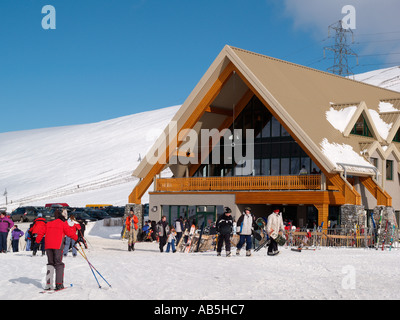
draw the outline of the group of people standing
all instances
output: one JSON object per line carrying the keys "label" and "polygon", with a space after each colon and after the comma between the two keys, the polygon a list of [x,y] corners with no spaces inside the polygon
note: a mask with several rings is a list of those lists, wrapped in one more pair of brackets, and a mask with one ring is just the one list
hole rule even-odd
{"label": "group of people standing", "polygon": [[[76,249],[75,244],[80,237],[83,241],[83,233],[81,225],[73,215],[68,216],[66,209],[62,212],[56,209],[54,213],[54,220],[50,221],[46,221],[40,213],[31,225],[26,234],[30,246],[27,250],[32,249],[34,256],[41,248],[42,255],[46,254],[48,262],[47,267],[46,285],[45,290],[53,289],[58,290],[63,289],[64,263],[62,262],[63,256],[66,256],[71,245],[73,256],[76,256]],[[17,228],[9,217],[8,218],[4,212],[0,212],[0,252],[7,252],[7,240],[8,232],[12,230],[11,238],[14,252],[18,251],[19,240],[25,233]],[[54,274],[55,276],[55,285],[54,282]]]}
{"label": "group of people standing", "polygon": [[[259,229],[254,214],[252,214],[250,207],[246,207],[243,213],[239,218],[237,222],[237,228],[236,232],[240,237],[237,246],[236,255],[240,255],[240,251],[246,242],[246,256],[251,256],[252,240],[252,236],[255,230]],[[216,225],[218,234],[217,251],[217,255],[221,257],[221,253],[224,242],[225,244],[225,251],[227,257],[231,256],[231,235],[233,231],[233,223],[234,221],[231,214],[232,212],[229,207],[225,207],[224,212],[217,220]],[[285,230],[281,213],[280,213],[279,209],[274,209],[272,214],[269,215],[265,230],[269,238],[268,255],[275,255],[279,253],[276,239],[281,231],[284,235]]]}
{"label": "group of people standing", "polygon": [[[175,222],[173,226],[168,225],[166,216],[162,216],[161,220],[156,225],[155,231],[158,238],[160,252],[164,252],[165,245],[167,245],[166,252],[176,252],[176,245],[184,234],[184,230],[189,230],[190,226],[188,222],[180,217]],[[255,230],[259,229],[254,215],[251,211],[251,207],[246,207],[243,213],[239,218],[236,224],[236,232],[240,237],[237,245],[236,255],[240,255],[240,252],[245,244],[246,256],[251,256],[252,242],[252,238]],[[216,229],[218,234],[217,249],[217,255],[221,256],[222,247],[225,243],[225,251],[227,257],[231,256],[231,239],[234,229],[234,220],[232,216],[232,211],[229,207],[225,207],[223,214],[219,216],[216,222]],[[282,215],[277,208],[269,215],[265,230],[269,238],[268,255],[275,255],[279,253],[276,239],[281,231],[284,235],[285,230],[283,222]],[[137,230],[137,217],[133,215],[133,211],[131,211],[131,215],[127,218],[126,225],[131,224],[131,221],[136,221],[134,230]],[[136,241],[134,236],[129,237],[128,248],[131,248],[131,241]]]}

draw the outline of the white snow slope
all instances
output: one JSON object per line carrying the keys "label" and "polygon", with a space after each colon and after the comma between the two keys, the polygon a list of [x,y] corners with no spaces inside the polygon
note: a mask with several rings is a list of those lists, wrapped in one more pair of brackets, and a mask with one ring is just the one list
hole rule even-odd
{"label": "white snow slope", "polygon": [[[0,188],[1,196],[7,188],[9,206],[7,206],[9,212],[16,207],[24,205],[45,205],[45,203],[66,202],[71,206],[84,206],[90,203],[104,203],[124,206],[128,201],[128,196],[138,181],[131,176],[138,163],[139,154],[143,157],[180,107],[175,106],[132,115],[97,123],[23,131],[4,133],[0,133]],[[5,197],[1,197],[0,207],[5,207]]]}
{"label": "white snow slope", "polygon": [[[40,294],[44,283],[47,258],[40,255],[32,257],[31,252],[23,251],[16,253],[0,254],[0,258],[2,269],[0,281],[0,300],[29,300],[37,299],[46,300],[112,300],[116,299],[161,300],[210,300],[297,299],[400,299],[398,268],[400,249],[382,251],[363,249],[334,249],[324,248],[314,251],[304,251],[299,253],[280,247],[281,253],[274,257],[267,256],[265,248],[247,258],[243,249],[240,256],[225,257],[224,250],[221,257],[217,257],[215,252],[195,253],[159,253],[157,243],[137,243],[135,252],[127,252],[127,241],[118,240],[122,227],[103,227],[101,222],[91,223],[86,232],[89,245],[87,256],[90,262],[112,286],[111,288],[97,275],[103,289],[99,289],[86,261],[80,256],[73,258],[71,253],[63,260],[66,266],[64,279],[66,287],[73,283],[72,288],[52,294]],[[27,223],[19,225],[24,231],[27,227]],[[24,240],[21,240],[20,247],[24,247]]]}

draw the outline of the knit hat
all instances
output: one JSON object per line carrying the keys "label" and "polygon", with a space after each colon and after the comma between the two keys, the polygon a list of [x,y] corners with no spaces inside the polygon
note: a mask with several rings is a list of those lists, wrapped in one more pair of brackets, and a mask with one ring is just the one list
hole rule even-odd
{"label": "knit hat", "polygon": [[232,213],[231,209],[229,207],[225,207],[224,209],[225,213]]}

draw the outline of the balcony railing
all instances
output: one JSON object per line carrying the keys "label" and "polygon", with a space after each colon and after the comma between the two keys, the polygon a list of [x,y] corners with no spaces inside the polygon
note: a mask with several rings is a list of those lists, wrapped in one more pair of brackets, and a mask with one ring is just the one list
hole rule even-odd
{"label": "balcony railing", "polygon": [[185,178],[161,178],[156,180],[156,192],[174,192],[197,191],[251,191],[264,190],[268,191],[273,190],[321,190],[321,175],[300,175],[296,176],[253,176],[231,177],[207,177]]}

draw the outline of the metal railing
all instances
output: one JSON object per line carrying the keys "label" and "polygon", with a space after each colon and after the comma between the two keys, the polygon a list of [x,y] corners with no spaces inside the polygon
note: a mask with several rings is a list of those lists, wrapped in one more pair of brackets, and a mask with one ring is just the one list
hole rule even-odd
{"label": "metal railing", "polygon": [[391,248],[399,248],[399,231],[397,228],[394,230],[382,230],[378,233],[377,229],[360,227],[361,228],[333,228],[314,230],[304,229],[286,232],[287,241],[286,245],[294,247],[333,247],[356,248]]}

